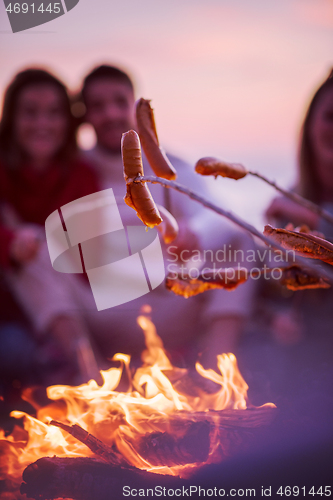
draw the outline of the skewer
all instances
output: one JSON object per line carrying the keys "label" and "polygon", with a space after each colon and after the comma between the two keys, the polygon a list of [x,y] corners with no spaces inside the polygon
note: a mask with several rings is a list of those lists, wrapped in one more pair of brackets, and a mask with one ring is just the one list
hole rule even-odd
{"label": "skewer", "polygon": [[[176,182],[154,176],[144,176],[135,177],[132,182],[137,183],[148,182],[162,185],[164,187],[173,189],[186,195],[212,211],[230,220],[243,229],[247,231],[265,243],[281,253],[286,262],[290,263],[291,260],[290,251],[286,251],[283,247],[270,238],[264,235],[253,226],[231,212],[220,207],[209,201],[205,198],[186,187]],[[293,254],[292,262],[299,265],[307,268],[313,271],[316,275],[329,278],[333,283],[333,272],[327,269],[319,271],[317,266],[302,257],[296,256],[294,251]]]}
{"label": "skewer", "polygon": [[291,191],[285,189],[279,186],[275,181],[271,181],[261,174],[257,172],[248,171],[248,175],[249,174],[260,179],[271,186],[286,197],[298,204],[318,215],[333,225],[333,216],[326,210],[314,203]]}
{"label": "skewer", "polygon": [[200,174],[206,176],[220,176],[230,178],[237,180],[242,178],[249,174],[260,179],[291,200],[323,218],[330,223],[333,224],[333,215],[316,204],[289,190],[287,190],[281,187],[274,181],[270,180],[262,174],[246,169],[243,165],[239,164],[225,162],[213,157],[205,157],[198,160],[195,166],[195,171]]}

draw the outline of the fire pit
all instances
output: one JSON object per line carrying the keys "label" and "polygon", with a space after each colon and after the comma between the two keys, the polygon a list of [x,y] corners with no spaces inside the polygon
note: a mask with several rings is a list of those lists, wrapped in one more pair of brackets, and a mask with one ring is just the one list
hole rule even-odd
{"label": "fire pit", "polygon": [[[247,406],[247,386],[238,369],[234,354],[218,355],[219,373],[205,369],[197,362],[195,376],[186,370],[172,366],[152,323],[147,316],[141,315],[138,321],[144,332],[147,349],[142,355],[143,365],[131,376],[130,357],[120,353],[113,357],[122,366],[101,372],[103,383],[100,387],[94,380],[78,387],[62,386],[52,386],[47,389],[47,394],[52,403],[37,410],[36,418],[22,412],[14,411],[11,416],[24,419],[24,430],[17,426],[7,439],[3,434],[0,443],[2,476],[7,478],[7,489],[17,490],[23,477],[21,492],[31,498],[108,498],[109,488],[126,484],[131,481],[137,484],[150,484],[157,479],[164,484],[190,478],[199,469],[207,464],[218,463],[246,448],[261,428],[271,422],[276,412],[275,406],[270,403],[258,408]],[[120,382],[124,383],[124,377],[128,382],[128,388],[124,393],[117,390]],[[28,390],[24,397],[29,398]]]}

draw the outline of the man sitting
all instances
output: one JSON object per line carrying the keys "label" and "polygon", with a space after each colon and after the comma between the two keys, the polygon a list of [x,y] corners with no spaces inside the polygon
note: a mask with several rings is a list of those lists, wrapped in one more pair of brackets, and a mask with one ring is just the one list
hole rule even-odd
{"label": "man sitting", "polygon": [[[115,318],[110,328],[115,341],[115,331],[130,333],[132,339],[142,338],[135,320],[143,303],[152,306],[152,319],[167,348],[186,354],[193,348],[194,340],[202,342],[200,349],[208,349],[207,362],[214,365],[218,353],[234,350],[245,318],[248,313],[250,296],[247,285],[232,293],[224,291],[210,291],[187,300],[166,291],[163,283],[148,295],[112,309]],[[103,65],[94,69],[85,77],[82,88],[82,98],[86,108],[85,120],[93,126],[97,140],[96,146],[89,151],[84,152],[85,157],[91,164],[99,178],[102,190],[112,187],[124,225],[140,225],[134,211],[123,202],[126,189],[123,173],[121,153],[121,135],[128,130],[136,128],[134,109],[135,98],[132,80],[124,71],[112,66]],[[155,202],[167,208],[175,217],[180,227],[180,235],[174,242],[178,255],[182,249],[188,250],[187,256],[202,243],[206,247],[218,249],[226,242],[234,242],[239,248],[240,240],[240,233],[221,219],[206,211],[197,203],[176,191],[155,184],[149,186]],[[177,171],[177,182],[203,195],[207,195],[204,183],[191,166],[173,155],[166,154]],[[148,175],[154,174],[143,154],[144,173]],[[165,262],[167,271],[174,258],[170,259],[170,252],[165,251]],[[214,264],[202,262],[203,266],[210,267]],[[233,264],[224,262],[224,267]],[[212,230],[207,234],[207,227]],[[104,311],[99,312],[101,318]]]}

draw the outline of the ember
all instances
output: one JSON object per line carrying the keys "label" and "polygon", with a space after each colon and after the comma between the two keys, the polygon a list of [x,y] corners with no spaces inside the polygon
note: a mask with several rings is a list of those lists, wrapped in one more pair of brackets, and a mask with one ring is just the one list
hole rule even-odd
{"label": "ember", "polygon": [[[271,421],[275,406],[269,403],[259,408],[247,408],[247,385],[238,370],[234,354],[217,355],[219,372],[204,369],[198,362],[196,366],[197,373],[195,382],[186,369],[175,368],[169,360],[153,324],[147,316],[142,315],[137,320],[143,330],[147,348],[142,355],[143,365],[131,376],[130,357],[124,354],[116,354],[112,360],[121,362],[121,367],[102,371],[103,385],[99,386],[94,379],[78,387],[54,386],[47,388],[47,395],[54,403],[37,410],[36,418],[19,411],[12,412],[11,417],[24,419],[24,430],[17,425],[10,436],[1,435],[0,446],[2,456],[0,464],[2,478],[10,478],[12,485],[19,486],[24,468],[42,457],[52,456],[72,458],[79,457],[96,457],[113,466],[131,467],[158,474],[189,477],[193,471],[205,464],[221,461],[245,443],[240,437],[240,432],[267,424]],[[128,392],[118,392],[117,389],[124,373],[129,380]],[[31,394],[27,390],[23,397],[28,400]]]}

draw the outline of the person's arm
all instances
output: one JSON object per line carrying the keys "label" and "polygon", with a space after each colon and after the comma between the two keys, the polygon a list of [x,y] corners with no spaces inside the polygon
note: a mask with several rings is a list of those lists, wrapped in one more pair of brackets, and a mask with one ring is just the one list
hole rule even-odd
{"label": "person's arm", "polygon": [[15,263],[18,264],[23,264],[28,262],[36,256],[39,248],[39,241],[37,231],[33,228],[24,226],[15,230],[11,230],[0,224],[0,265],[3,267],[9,267]]}
{"label": "person's arm", "polygon": [[311,211],[303,207],[289,199],[284,197],[276,197],[272,201],[265,214],[268,221],[273,223],[275,225],[277,221],[286,221],[286,224],[290,222],[297,226],[304,224],[308,225],[312,229],[317,229],[319,222],[319,216]]}
{"label": "person's arm", "polygon": [[[317,228],[318,232],[324,234],[325,238],[332,242],[333,242],[333,224],[326,220],[322,218],[320,218]],[[333,203],[327,202],[326,202],[322,204],[322,208],[324,209],[332,215],[333,215]]]}
{"label": "person's arm", "polygon": [[22,226],[15,231],[13,240],[11,242],[9,249],[9,253],[10,259],[16,263],[20,264],[24,264],[29,262],[34,259],[37,254],[39,250],[40,245],[39,234],[34,227]]}

